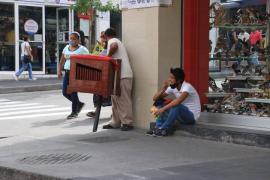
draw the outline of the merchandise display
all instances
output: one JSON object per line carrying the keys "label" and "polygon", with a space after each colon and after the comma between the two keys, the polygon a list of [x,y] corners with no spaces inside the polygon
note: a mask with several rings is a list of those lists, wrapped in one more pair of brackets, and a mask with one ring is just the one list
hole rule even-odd
{"label": "merchandise display", "polygon": [[[205,95],[208,97],[208,104],[203,105],[206,112],[227,113],[239,115],[250,115],[264,117],[270,117],[270,54],[269,31],[269,15],[266,10],[266,4],[261,4],[250,6],[225,7],[222,3],[215,2],[210,5],[210,57],[209,68],[210,72],[208,84],[210,92]],[[210,70],[215,68],[215,72]]]}

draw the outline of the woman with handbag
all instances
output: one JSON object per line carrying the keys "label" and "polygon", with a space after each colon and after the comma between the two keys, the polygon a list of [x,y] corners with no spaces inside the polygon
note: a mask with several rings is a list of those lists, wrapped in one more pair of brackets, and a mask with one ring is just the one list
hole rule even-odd
{"label": "woman with handbag", "polygon": [[36,78],[33,78],[32,73],[32,66],[31,62],[33,61],[33,57],[31,51],[32,51],[31,47],[29,43],[29,39],[27,35],[23,36],[23,41],[24,41],[21,45],[21,58],[22,66],[13,76],[16,81],[18,81],[19,76],[21,75],[23,71],[28,70],[29,80],[36,80]]}

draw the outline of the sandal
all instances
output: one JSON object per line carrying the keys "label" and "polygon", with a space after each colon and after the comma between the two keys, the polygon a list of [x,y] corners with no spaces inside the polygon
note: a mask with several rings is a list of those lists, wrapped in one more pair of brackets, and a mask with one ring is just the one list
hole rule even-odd
{"label": "sandal", "polygon": [[108,124],[106,125],[105,126],[104,124],[103,129],[115,129],[112,125]]}
{"label": "sandal", "polygon": [[86,116],[91,117],[95,117],[96,113],[93,111],[89,112],[86,114]]}

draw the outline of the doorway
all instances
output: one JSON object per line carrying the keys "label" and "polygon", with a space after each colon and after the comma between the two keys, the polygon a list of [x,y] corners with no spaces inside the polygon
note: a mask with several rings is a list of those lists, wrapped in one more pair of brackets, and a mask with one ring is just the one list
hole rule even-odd
{"label": "doorway", "polygon": [[72,13],[70,9],[66,7],[46,7],[45,10],[46,14],[45,17],[46,27],[45,25],[46,32],[46,36],[45,45],[46,49],[45,54],[45,73],[48,74],[57,74],[58,62],[59,62],[64,48],[68,43],[69,39],[69,35],[72,30],[72,21],[73,23]]}
{"label": "doorway", "polygon": [[42,5],[16,4],[15,8],[19,10],[15,12],[18,13],[17,20],[18,23],[16,23],[17,27],[16,26],[18,34],[16,36],[16,52],[17,56],[16,63],[16,70],[17,68],[18,70],[21,65],[21,61],[17,59],[21,58],[21,43],[24,41],[22,40],[25,35],[29,37],[29,42],[32,50],[33,60],[32,65],[33,69],[33,73],[37,73],[44,74],[45,70],[45,63],[44,59],[45,55],[45,34],[44,30],[45,22],[44,13],[45,15],[44,6]]}
{"label": "doorway", "polygon": [[58,60],[60,60],[64,47],[69,43],[69,35],[73,30],[72,22],[73,22],[72,14],[70,9],[68,8],[57,8],[56,12],[57,30],[57,52]]}

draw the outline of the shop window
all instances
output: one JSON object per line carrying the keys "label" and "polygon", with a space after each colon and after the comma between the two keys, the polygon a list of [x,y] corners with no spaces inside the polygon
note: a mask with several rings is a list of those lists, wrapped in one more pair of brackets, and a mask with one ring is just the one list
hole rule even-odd
{"label": "shop window", "polygon": [[224,0],[210,0],[209,23],[210,23],[209,42],[210,49],[209,56],[209,92],[207,95],[209,100],[209,104],[205,105],[206,110],[210,112],[228,113],[240,115],[251,115],[265,117],[270,117],[270,84],[269,79],[270,65],[269,20],[270,15],[268,14],[269,1],[264,0],[260,1],[256,0],[240,0],[236,1]]}
{"label": "shop window", "polygon": [[46,14],[45,17],[46,27],[45,25],[46,31],[46,36],[45,43],[46,41],[45,48],[46,46],[45,57],[45,70],[46,74],[56,74],[57,72],[57,46],[56,42],[57,36],[57,31],[56,12],[56,8],[54,7],[46,7],[45,10]]}
{"label": "shop window", "polygon": [[15,36],[14,29],[15,31],[14,22],[14,4],[2,4],[1,2],[0,7],[0,25],[1,23],[0,30],[0,71],[14,71],[15,69]]}
{"label": "shop window", "polygon": [[[33,58],[32,66],[34,71],[42,71],[43,69],[43,34],[42,13],[42,7],[27,6],[23,5],[19,6],[19,36],[21,44],[23,42],[22,38],[26,35],[29,37]],[[20,54],[22,54],[21,51],[21,47],[20,50]]]}

